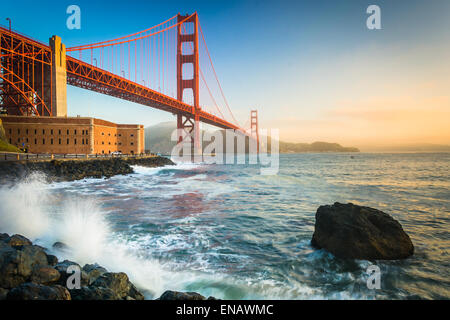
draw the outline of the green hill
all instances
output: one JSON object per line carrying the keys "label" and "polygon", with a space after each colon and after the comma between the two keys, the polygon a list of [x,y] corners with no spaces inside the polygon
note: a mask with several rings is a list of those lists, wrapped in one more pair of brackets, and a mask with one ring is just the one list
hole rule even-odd
{"label": "green hill", "polygon": [[145,140],[146,150],[150,149],[154,153],[160,153],[166,155],[171,154],[171,152],[176,143],[171,141],[171,135],[176,128],[176,122],[165,122],[146,128],[145,129]]}
{"label": "green hill", "polygon": [[7,142],[6,135],[2,124],[2,120],[0,118],[0,152],[10,152],[21,153],[21,151],[19,149],[12,145]]}
{"label": "green hill", "polygon": [[325,152],[360,152],[359,149],[352,147],[344,147],[339,144],[335,143],[319,142],[315,142],[311,144],[303,143],[292,143],[280,142],[280,153],[300,153],[311,152],[316,153]]}

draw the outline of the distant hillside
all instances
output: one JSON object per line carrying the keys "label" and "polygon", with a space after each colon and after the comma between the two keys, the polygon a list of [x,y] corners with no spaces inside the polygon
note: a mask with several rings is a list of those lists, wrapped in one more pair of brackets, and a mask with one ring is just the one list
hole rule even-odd
{"label": "distant hillside", "polygon": [[[170,154],[176,143],[171,141],[170,140],[171,135],[176,128],[176,122],[165,122],[149,127],[145,129],[145,137],[146,149],[150,149],[153,153]],[[317,152],[359,152],[358,148],[346,148],[336,143],[316,142],[311,144],[303,143],[292,143],[280,142],[280,153],[294,153]],[[270,150],[270,145],[268,149]]]}
{"label": "distant hillside", "polygon": [[164,154],[166,155],[171,154],[172,150],[176,143],[171,141],[171,135],[176,128],[176,122],[165,122],[149,127],[145,128],[145,145],[147,150],[151,149],[151,152]]}
{"label": "distant hillside", "polygon": [[15,153],[21,152],[19,149],[14,146],[10,145],[7,141],[4,129],[2,124],[2,120],[0,118],[0,152],[17,152]]}
{"label": "distant hillside", "polygon": [[360,152],[360,150],[356,148],[352,147],[344,147],[339,144],[335,143],[319,142],[315,142],[311,144],[303,143],[288,143],[280,141],[280,153],[294,153],[317,152]]}
{"label": "distant hillside", "polygon": [[384,146],[370,147],[364,148],[364,151],[371,152],[383,152],[402,153],[402,152],[406,153],[410,152],[419,153],[423,152],[424,153],[432,153],[434,152],[439,153],[443,152],[444,153],[450,152],[450,145],[427,144],[423,143],[424,144],[412,144],[404,145],[388,146]]}

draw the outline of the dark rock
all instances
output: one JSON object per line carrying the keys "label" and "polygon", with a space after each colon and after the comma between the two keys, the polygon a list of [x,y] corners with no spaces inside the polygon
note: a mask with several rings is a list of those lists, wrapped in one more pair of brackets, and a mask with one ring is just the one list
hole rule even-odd
{"label": "dark rock", "polygon": [[58,263],[58,258],[56,256],[47,254],[47,260],[49,265],[52,266],[56,266]]}
{"label": "dark rock", "polygon": [[104,274],[108,272],[105,268],[102,267],[97,264],[88,264],[83,267],[83,271],[86,272],[86,273],[88,277],[88,283],[89,285],[93,283],[97,278]]}
{"label": "dark rock", "polygon": [[114,295],[120,299],[124,299],[128,296],[136,300],[144,300],[144,297],[135,287],[129,280],[127,275],[124,273],[105,273],[99,277],[92,283],[91,287],[106,288],[111,289],[114,293]]}
{"label": "dark rock", "polygon": [[50,285],[51,284],[56,284],[60,278],[60,273],[55,269],[49,266],[45,266],[43,267],[38,267],[33,270],[31,277],[31,281],[38,284]]}
{"label": "dark rock", "polygon": [[193,292],[185,292],[187,293],[172,291],[167,291],[163,293],[159,299],[159,300],[174,301],[180,301],[201,300],[205,300],[207,299],[203,296],[197,293]]}
{"label": "dark rock", "polygon": [[131,298],[135,300],[144,300],[145,298],[143,294],[130,282],[130,289],[128,293],[128,298]]}
{"label": "dark rock", "polygon": [[75,265],[79,267],[81,271],[81,266],[75,262],[67,260],[65,260],[63,261],[58,263],[55,267],[60,273],[63,273],[67,271],[67,268],[73,265]]}
{"label": "dark rock", "polygon": [[32,245],[32,242],[28,239],[25,237],[16,234],[3,241],[5,242],[12,247],[18,247]]}
{"label": "dark rock", "polygon": [[65,244],[61,242],[56,242],[52,245],[53,249],[62,250],[60,251],[68,250],[69,247]]}
{"label": "dark rock", "polygon": [[47,256],[43,248],[39,246],[33,245],[28,245],[30,246],[19,247],[19,251],[28,256],[34,261],[33,266],[38,265],[47,265]]}
{"label": "dark rock", "polygon": [[65,288],[61,286],[57,285],[53,286],[46,286],[38,284],[32,283],[25,283],[9,291],[7,296],[7,300],[71,300],[70,292]]}
{"label": "dark rock", "polygon": [[336,203],[332,206],[323,206],[318,209],[316,216],[316,220],[315,231],[311,243],[315,247],[319,249],[325,249],[340,258],[358,259],[365,260],[393,260],[409,258],[414,252],[414,247],[408,235],[404,232],[400,223],[384,212],[368,207],[363,207],[352,204],[344,204]]}
{"label": "dark rock", "polygon": [[21,249],[16,249],[12,247],[0,247],[0,287],[10,289],[15,287],[29,280],[34,268],[38,266],[43,266],[47,265],[47,259],[44,251],[39,246],[30,246],[18,247]]}
{"label": "dark rock", "polygon": [[72,300],[93,300],[97,301],[102,300],[120,300],[120,296],[119,298],[110,288],[96,287],[91,287],[93,286],[87,287],[85,286],[78,290],[74,289],[75,290],[70,290],[70,295],[71,293]]}
{"label": "dark rock", "polygon": [[8,234],[4,233],[0,233],[0,242],[6,241],[10,236]]}
{"label": "dark rock", "polygon": [[6,300],[7,295],[9,291],[9,290],[2,288],[0,288],[0,301],[2,300]]}

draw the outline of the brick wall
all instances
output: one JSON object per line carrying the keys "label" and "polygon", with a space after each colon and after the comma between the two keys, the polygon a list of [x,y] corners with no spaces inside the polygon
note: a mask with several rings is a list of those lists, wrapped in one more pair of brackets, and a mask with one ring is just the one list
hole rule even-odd
{"label": "brick wall", "polygon": [[26,117],[18,116],[2,116],[7,141],[20,148],[25,148],[31,153],[70,154],[109,154],[115,152],[120,151],[124,154],[137,154],[144,153],[144,144],[142,131],[144,130],[142,125],[118,125],[104,120],[89,118]]}

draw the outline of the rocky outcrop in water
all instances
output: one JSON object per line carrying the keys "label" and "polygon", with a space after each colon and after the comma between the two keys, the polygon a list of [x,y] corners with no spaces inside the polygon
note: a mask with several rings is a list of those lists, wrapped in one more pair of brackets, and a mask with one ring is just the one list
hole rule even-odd
{"label": "rocky outcrop in water", "polygon": [[337,257],[342,258],[369,260],[392,260],[405,259],[414,254],[414,247],[409,237],[404,231],[400,223],[387,214],[376,209],[351,204],[344,204],[336,203],[333,205],[321,206],[317,211],[315,229],[311,244],[318,249],[324,249],[330,252]]}
{"label": "rocky outcrop in water", "polygon": [[41,172],[45,174],[49,180],[56,181],[71,181],[80,180],[86,178],[109,178],[116,175],[125,175],[133,173],[132,165],[137,165],[149,167],[157,167],[169,165],[175,165],[171,160],[163,157],[149,157],[145,158],[118,158],[100,159],[68,160],[36,161],[4,161],[0,162],[0,180],[6,181],[24,178],[33,172]]}
{"label": "rocky outcrop in water", "polygon": [[152,168],[166,166],[175,165],[171,160],[165,157],[152,157],[148,158],[129,158],[125,161],[130,165],[135,165]]}
{"label": "rocky outcrop in water", "polygon": [[[23,236],[17,235],[10,236],[6,234],[0,234],[0,300],[143,300],[144,296],[129,280],[128,276],[124,273],[111,273],[99,265],[85,265],[82,269],[77,263],[66,260],[60,263],[55,256],[47,254],[44,248],[32,244],[32,242]],[[81,289],[67,289],[68,278],[73,274],[67,270],[72,266],[77,266],[81,272],[80,277]]]}
{"label": "rocky outcrop in water", "polygon": [[206,299],[207,298],[195,292],[185,292],[169,291],[165,291],[158,300],[167,301],[189,301],[210,300],[217,300],[217,299],[213,297],[208,297],[210,298]]}

